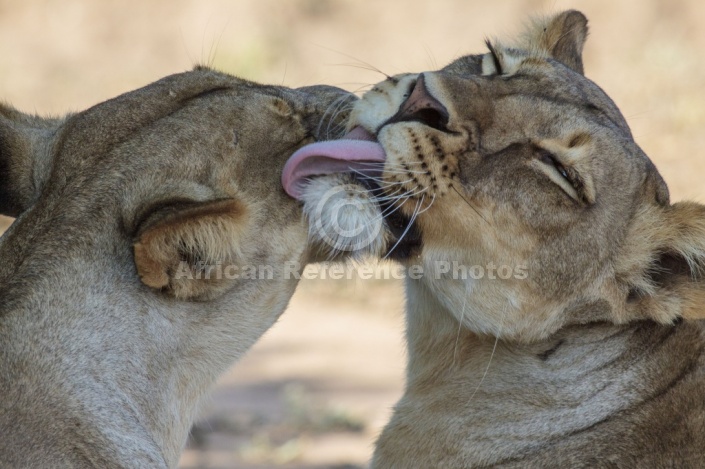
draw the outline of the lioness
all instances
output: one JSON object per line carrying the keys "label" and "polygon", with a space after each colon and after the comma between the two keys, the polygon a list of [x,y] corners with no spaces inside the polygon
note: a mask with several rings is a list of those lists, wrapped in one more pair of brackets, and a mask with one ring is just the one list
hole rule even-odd
{"label": "lioness", "polygon": [[308,260],[306,225],[298,203],[285,195],[278,184],[281,167],[292,152],[335,128],[334,111],[352,96],[333,87],[310,87],[296,90],[260,85],[203,68],[169,77],[76,114],[51,120],[24,114],[6,105],[0,107],[0,213],[17,217],[0,242],[0,468],[164,468],[176,466],[200,398],[218,376],[272,325],[287,305],[296,285],[296,273]]}
{"label": "lioness", "polygon": [[[332,214],[317,208],[315,200],[331,188],[347,184],[350,199],[370,202],[355,222],[364,227],[387,213],[404,214],[404,238],[398,243],[399,220],[387,221],[369,251],[423,268],[423,277],[407,279],[407,324],[408,358],[406,390],[376,445],[373,466],[383,468],[561,467],[678,468],[705,466],[705,339],[701,319],[705,314],[705,206],[687,202],[670,204],[667,186],[650,160],[635,143],[625,120],[611,99],[583,74],[582,54],[588,20],[578,11],[568,11],[534,24],[522,39],[510,47],[497,42],[488,43],[489,53],[462,57],[437,72],[394,76],[379,84],[356,103],[348,127],[365,138],[367,147],[350,140],[337,154],[318,151],[319,160],[347,158],[358,177],[334,175],[310,179],[284,177],[286,190],[305,201],[308,216],[322,226]],[[306,171],[309,176],[340,171],[332,165]],[[317,154],[314,144],[304,154]]]}

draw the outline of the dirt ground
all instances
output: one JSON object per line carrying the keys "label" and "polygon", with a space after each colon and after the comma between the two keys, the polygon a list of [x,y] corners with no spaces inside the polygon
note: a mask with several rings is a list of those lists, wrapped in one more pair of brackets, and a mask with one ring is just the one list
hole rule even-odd
{"label": "dirt ground", "polygon": [[[685,0],[526,0],[504,1],[448,0],[425,1],[325,0],[159,0],[136,2],[75,0],[51,1],[0,0],[0,97],[24,110],[49,115],[78,110],[201,62],[250,79],[292,86],[325,83],[360,91],[383,77],[375,68],[388,73],[433,69],[466,52],[482,51],[484,38],[515,33],[527,16],[574,7],[587,13],[592,31],[585,52],[586,74],[603,87],[623,110],[641,147],[650,155],[669,184],[673,200],[690,199],[704,202],[705,86],[705,3]],[[336,281],[318,279],[303,282],[283,318],[219,383],[204,410],[181,462],[181,468],[363,468],[371,455],[372,444],[401,391],[404,365],[402,288],[398,280]]]}
{"label": "dirt ground", "polygon": [[388,417],[392,406],[400,394],[403,370],[402,282],[397,280],[317,280],[303,280],[289,308],[280,321],[231,372],[221,379],[182,459],[182,468],[271,467],[312,468],[325,467],[362,468],[371,452],[371,444]]}

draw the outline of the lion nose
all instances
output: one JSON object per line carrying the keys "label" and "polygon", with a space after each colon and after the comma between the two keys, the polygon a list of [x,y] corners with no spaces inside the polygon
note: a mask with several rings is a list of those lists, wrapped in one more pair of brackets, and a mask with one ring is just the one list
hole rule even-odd
{"label": "lion nose", "polygon": [[409,121],[416,121],[438,130],[447,131],[447,126],[449,118],[448,112],[444,105],[427,90],[425,74],[421,73],[413,85],[407,98],[402,104],[397,113],[386,123],[391,123]]}

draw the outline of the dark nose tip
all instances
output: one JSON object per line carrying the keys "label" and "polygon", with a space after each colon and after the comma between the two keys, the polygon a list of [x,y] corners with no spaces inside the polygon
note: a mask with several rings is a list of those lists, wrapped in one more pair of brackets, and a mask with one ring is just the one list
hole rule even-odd
{"label": "dark nose tip", "polygon": [[436,98],[430,94],[425,83],[425,76],[422,72],[419,76],[413,86],[407,99],[403,102],[398,111],[387,123],[415,121],[439,130],[446,131],[449,118],[448,112],[444,105]]}

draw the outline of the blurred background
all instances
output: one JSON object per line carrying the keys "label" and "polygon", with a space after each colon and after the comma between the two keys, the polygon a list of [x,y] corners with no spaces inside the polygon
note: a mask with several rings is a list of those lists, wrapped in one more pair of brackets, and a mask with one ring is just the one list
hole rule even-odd
{"label": "blurred background", "polygon": [[[53,115],[81,109],[201,62],[245,78],[295,87],[323,82],[359,92],[383,77],[375,68],[389,74],[434,69],[467,52],[484,51],[485,36],[508,36],[518,31],[528,15],[548,13],[568,8],[580,9],[589,17],[591,33],[585,51],[585,72],[617,102],[632,127],[636,139],[659,168],[670,187],[673,200],[690,199],[705,202],[705,158],[702,148],[705,141],[705,3],[685,0],[556,0],[472,1],[468,0],[402,1],[348,0],[145,0],[140,2],[73,0],[54,1],[0,0],[0,97],[24,111]],[[303,281],[286,314],[246,357],[225,375],[204,407],[181,463],[181,468],[365,468],[375,438],[401,392],[404,361],[401,283],[393,280],[316,280]],[[0,218],[0,230],[12,221]]]}

